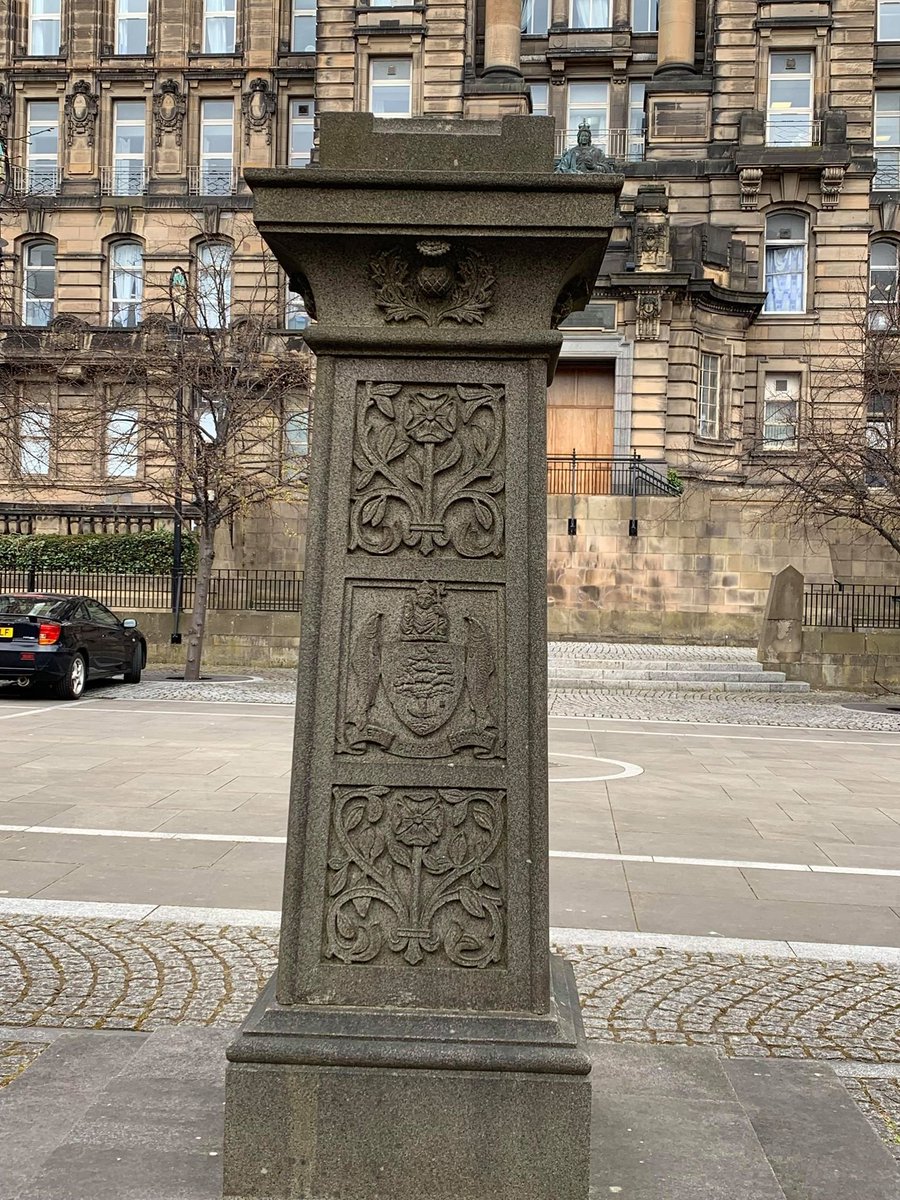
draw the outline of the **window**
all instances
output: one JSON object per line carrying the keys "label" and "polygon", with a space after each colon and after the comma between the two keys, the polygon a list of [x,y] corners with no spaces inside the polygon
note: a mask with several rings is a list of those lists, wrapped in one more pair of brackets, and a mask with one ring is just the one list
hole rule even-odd
{"label": "window", "polygon": [[607,82],[570,83],[568,90],[567,143],[575,143],[579,126],[586,120],[591,128],[593,145],[598,145],[603,151],[608,151],[608,108],[609,86]]}
{"label": "window", "polygon": [[775,213],[768,216],[766,223],[765,266],[765,286],[767,294],[763,312],[769,314],[801,313],[805,311],[807,218],[799,214]]}
{"label": "window", "polygon": [[572,0],[571,15],[571,27],[578,29],[591,29],[598,28],[605,29],[610,27],[610,0]]}
{"label": "window", "polygon": [[288,283],[286,291],[285,316],[285,328],[289,330],[302,330],[308,326],[309,320],[304,301],[300,295],[292,291]]}
{"label": "window", "polygon": [[203,328],[214,329],[226,327],[230,320],[231,296],[231,266],[232,252],[230,247],[219,243],[204,244],[199,248],[197,281],[198,303],[198,322]]}
{"label": "window", "polygon": [[49,242],[29,244],[25,252],[23,317],[26,325],[43,327],[48,325],[53,318],[55,307],[56,275],[55,247]]}
{"label": "window", "polygon": [[293,167],[304,167],[309,164],[314,143],[314,102],[310,99],[290,101],[290,132],[289,165]]}
{"label": "window", "polygon": [[209,54],[229,54],[235,52],[236,6],[236,0],[204,0],[203,31],[203,52]]}
{"label": "window", "polygon": [[60,53],[61,35],[61,0],[31,0],[29,19],[29,54],[33,56],[56,56]]}
{"label": "window", "polygon": [[316,44],[316,0],[292,0],[291,50],[299,53],[315,52]]}
{"label": "window", "polygon": [[285,424],[285,449],[287,457],[294,458],[306,457],[309,452],[309,412],[301,412],[289,416]]}
{"label": "window", "polygon": [[721,437],[721,356],[702,352],[698,402],[697,435],[702,438],[717,439]]}
{"label": "window", "polygon": [[532,113],[536,116],[545,116],[549,115],[549,84],[543,83],[530,83],[529,87],[531,95],[532,105]]}
{"label": "window", "polygon": [[232,100],[203,100],[201,104],[200,195],[230,195],[233,189],[234,107]]}
{"label": "window", "polygon": [[370,110],[374,115],[383,117],[406,118],[411,116],[411,84],[412,64],[411,59],[370,59]]}
{"label": "window", "polygon": [[658,0],[633,0],[632,9],[632,28],[634,33],[652,33],[658,31]]}
{"label": "window", "polygon": [[521,19],[521,32],[526,35],[532,35],[545,36],[548,32],[550,12],[550,0],[522,0]]}
{"label": "window", "polygon": [[32,406],[20,414],[20,433],[19,460],[21,473],[34,476],[47,476],[50,471],[50,443],[51,421],[49,408],[44,406]]}
{"label": "window", "polygon": [[106,452],[106,475],[111,478],[135,478],[138,472],[138,413],[132,409],[123,409],[112,413],[107,419],[105,444]]}
{"label": "window", "polygon": [[884,240],[873,241],[870,252],[869,277],[869,302],[875,304],[895,303],[897,299],[898,271],[898,248],[896,243]]}
{"label": "window", "polygon": [[874,144],[876,163],[876,172],[873,184],[875,190],[897,190],[900,186],[900,91],[877,90],[875,94],[875,115]]}
{"label": "window", "polygon": [[121,242],[113,246],[110,257],[110,325],[119,328],[134,328],[140,323],[143,288],[143,268],[142,251],[139,243]]}
{"label": "window", "polygon": [[770,53],[768,88],[766,141],[769,146],[811,146],[813,139],[813,55],[809,53],[779,53]]}
{"label": "window", "polygon": [[116,53],[120,55],[144,55],[148,52],[149,0],[116,0]]}
{"label": "window", "polygon": [[111,195],[133,196],[142,194],[145,184],[145,155],[146,117],[145,102],[141,100],[115,101],[113,108],[113,177]]}
{"label": "window", "polygon": [[900,41],[900,0],[878,0],[878,32],[877,36],[879,41]]}
{"label": "window", "polygon": [[800,375],[796,373],[775,373],[765,375],[763,425],[763,448],[767,450],[796,450],[800,384]]}
{"label": "window", "polygon": [[34,101],[27,104],[27,189],[30,194],[56,194],[58,181],[59,106],[57,102]]}
{"label": "window", "polygon": [[628,121],[626,155],[627,161],[642,161],[644,154],[645,126],[645,98],[646,84],[642,82],[630,82],[628,96]]}

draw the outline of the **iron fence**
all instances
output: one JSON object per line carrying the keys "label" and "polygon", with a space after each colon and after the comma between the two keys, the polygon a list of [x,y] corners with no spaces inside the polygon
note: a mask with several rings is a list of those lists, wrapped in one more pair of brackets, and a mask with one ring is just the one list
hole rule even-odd
{"label": "iron fence", "polygon": [[574,495],[665,496],[679,494],[679,489],[670,484],[664,473],[643,461],[639,455],[627,456],[580,456],[574,452],[570,455],[547,455],[547,492],[551,495],[569,494]]}
{"label": "iron fence", "polygon": [[900,628],[900,585],[811,584],[804,586],[804,625],[815,627],[846,628],[853,630],[860,628],[872,628],[877,629]]}
{"label": "iron fence", "polygon": [[[151,610],[172,610],[174,589],[172,574],[139,574],[61,571],[40,569],[24,570],[0,569],[0,592],[32,591],[91,596],[112,609]],[[224,569],[213,571],[210,586],[208,608],[214,610],[285,612],[300,612],[303,575],[301,571]],[[193,606],[196,586],[196,574],[184,573],[180,593],[182,611],[190,611]]]}

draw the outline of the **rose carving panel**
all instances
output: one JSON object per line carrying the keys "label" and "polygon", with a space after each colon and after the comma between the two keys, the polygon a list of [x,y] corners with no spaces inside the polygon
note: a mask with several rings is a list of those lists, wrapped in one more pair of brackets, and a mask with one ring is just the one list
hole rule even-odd
{"label": "rose carving panel", "polygon": [[505,881],[503,865],[505,842],[505,792],[495,789],[343,787],[334,787],[328,863],[323,956],[349,964],[374,963],[384,966],[415,967],[425,964],[483,969],[503,961],[505,938]]}
{"label": "rose carving panel", "polygon": [[359,388],[355,423],[349,549],[387,555],[402,547],[419,551],[423,555],[450,553],[472,558],[502,555],[504,543],[504,388],[490,385],[369,383]]}

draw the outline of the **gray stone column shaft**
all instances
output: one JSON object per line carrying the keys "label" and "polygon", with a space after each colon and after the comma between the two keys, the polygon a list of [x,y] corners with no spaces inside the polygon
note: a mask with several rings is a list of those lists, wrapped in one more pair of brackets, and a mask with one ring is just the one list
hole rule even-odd
{"label": "gray stone column shaft", "polygon": [[250,172],[258,226],[317,321],[307,338],[318,356],[296,731],[279,971],[229,1050],[225,1175],[227,1196],[379,1200],[583,1200],[587,1193],[589,1072],[572,972],[548,953],[545,606],[546,453],[544,392],[562,341],[553,325],[588,298],[606,246],[619,180],[610,176],[553,176],[553,121],[512,117],[500,123],[374,121],[370,114],[324,115],[319,168]]}

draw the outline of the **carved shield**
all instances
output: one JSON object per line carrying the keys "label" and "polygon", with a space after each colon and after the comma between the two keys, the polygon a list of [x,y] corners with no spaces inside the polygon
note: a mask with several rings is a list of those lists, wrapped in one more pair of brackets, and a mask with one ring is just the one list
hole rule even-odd
{"label": "carved shield", "polygon": [[382,680],[393,710],[404,725],[414,734],[424,737],[433,734],[451,719],[459,701],[464,679],[464,646],[441,641],[397,641],[386,643],[382,666]]}

